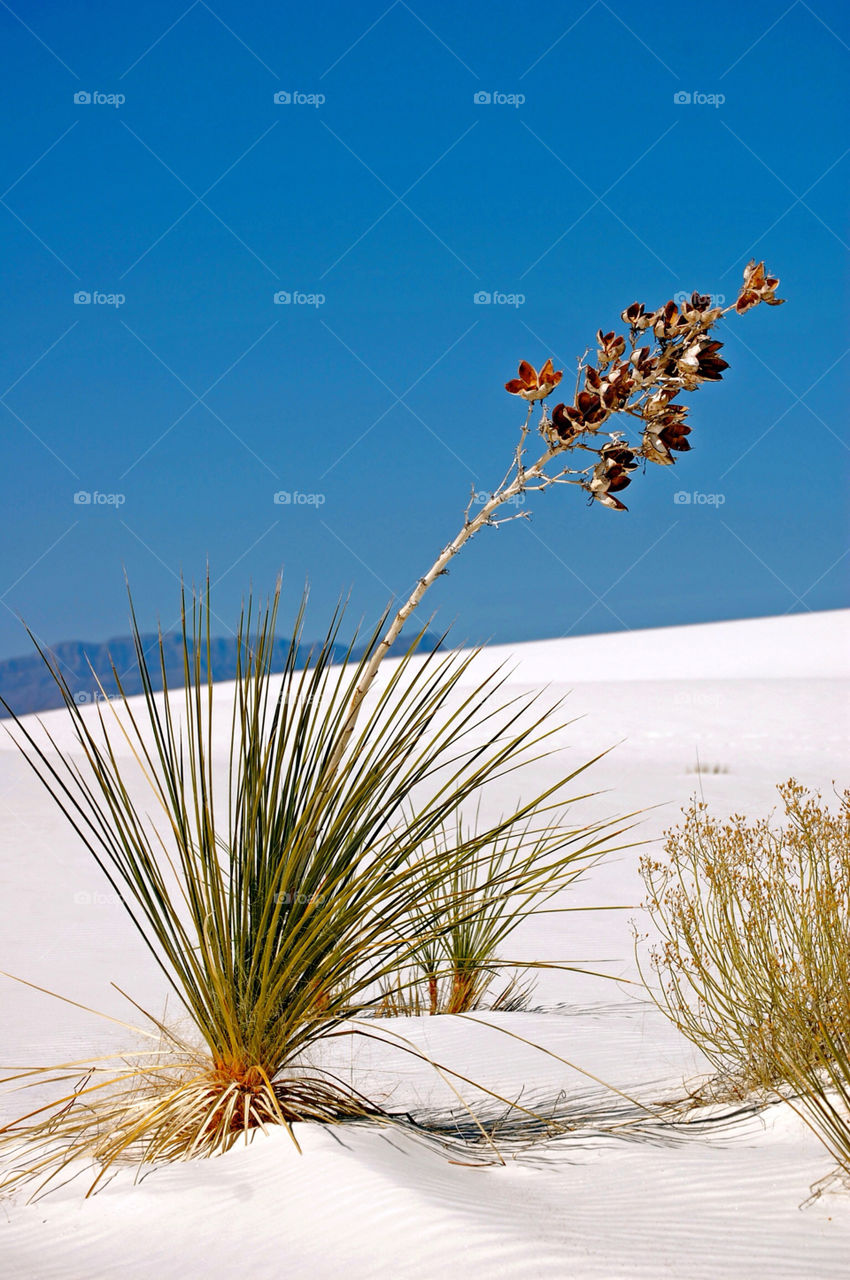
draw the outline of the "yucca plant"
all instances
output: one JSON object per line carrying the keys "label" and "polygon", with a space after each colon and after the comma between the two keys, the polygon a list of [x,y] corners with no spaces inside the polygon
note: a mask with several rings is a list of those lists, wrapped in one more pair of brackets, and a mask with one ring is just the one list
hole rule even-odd
{"label": "yucca plant", "polygon": [[[17,719],[18,743],[108,878],[192,1020],[194,1040],[156,1024],[165,1042],[117,1074],[99,1066],[85,1083],[6,1131],[45,1142],[44,1168],[53,1168],[60,1138],[63,1162],[93,1151],[105,1167],[127,1151],[151,1159],[225,1149],[240,1132],[262,1124],[377,1113],[355,1090],[304,1064],[306,1051],[381,1000],[381,986],[453,925],[453,917],[416,910],[492,863],[492,847],[515,863],[531,823],[548,827],[577,769],[507,817],[460,833],[451,845],[433,839],[470,796],[545,750],[555,727],[533,697],[499,702],[500,672],[462,688],[473,654],[435,652],[417,656],[415,641],[367,706],[344,759],[329,782],[327,770],[350,700],[384,630],[381,624],[367,640],[363,656],[332,668],[342,614],[338,612],[322,644],[304,661],[301,605],[283,673],[272,675],[270,668],[280,585],[254,626],[250,601],[240,623],[226,775],[216,774],[214,673],[204,665],[210,642],[208,591],[182,601],[184,688],[178,695],[169,691],[160,643],[162,693],[156,693],[134,614],[132,624],[144,692],[140,704],[124,696],[117,670],[118,701],[97,703],[95,719],[82,712],[49,654],[42,654],[63,694],[84,764]],[[606,823],[579,835],[553,826],[534,846],[537,877],[565,878],[612,830]],[[158,820],[145,821],[135,788],[142,783],[155,797]],[[68,1064],[69,1079],[79,1077],[82,1064]]]}
{"label": "yucca plant", "polygon": [[[463,1013],[484,1008],[512,1011],[526,1007],[533,987],[533,970],[547,966],[538,961],[505,960],[499,949],[522,922],[548,911],[569,908],[547,908],[546,903],[568,888],[596,857],[596,850],[587,830],[571,830],[564,824],[524,822],[518,836],[512,825],[475,859],[461,862],[451,857],[451,871],[437,888],[417,901],[409,932],[423,939],[413,956],[409,970],[385,987],[382,1009],[389,1013]],[[452,828],[442,828],[432,837],[433,856],[441,857],[464,844],[466,825],[461,817]],[[570,843],[576,848],[576,859],[566,860],[557,855]]]}
{"label": "yucca plant", "polygon": [[[612,829],[603,825],[565,834],[555,817],[568,776],[505,817],[424,851],[439,829],[459,820],[463,804],[545,745],[557,726],[528,699],[493,705],[503,677],[488,677],[464,693],[460,682],[474,655],[416,655],[416,642],[376,693],[382,663],[430,587],[478,531],[527,514],[499,514],[531,492],[573,484],[610,510],[626,510],[619,496],[644,464],[667,466],[690,448],[686,406],[675,397],[720,380],[727,366],[710,331],[729,312],[778,305],[778,280],[752,261],[735,304],[720,309],[708,294],[649,310],[637,301],[620,313],[628,334],[597,332],[596,365],[580,358],[573,401],[546,407],[562,376],[549,357],[538,371],[524,360],[505,390],[528,405],[511,461],[501,482],[473,515],[474,492],[460,529],[394,613],[388,608],[357,659],[351,648],[340,669],[331,670],[341,613],[305,666],[301,662],[302,609],[280,681],[270,675],[279,593],[254,622],[250,603],[240,624],[225,801],[215,772],[209,590],[183,606],[183,691],[171,696],[161,639],[159,696],[133,614],[132,624],[143,691],[140,705],[126,696],[117,672],[118,701],[98,706],[96,722],[83,715],[54,661],[41,650],[71,717],[83,764],[13,715],[20,747],[106,874],[191,1018],[195,1040],[158,1025],[150,1058],[102,1079],[99,1066],[52,1109],[40,1108],[4,1133],[44,1143],[44,1158],[24,1168],[54,1170],[77,1154],[94,1154],[106,1166],[130,1149],[149,1159],[219,1150],[256,1125],[375,1111],[338,1079],[304,1068],[304,1052],[407,982],[398,975],[438,957],[446,972],[428,970],[426,982],[449,978],[449,1008],[479,1003],[500,942],[550,886],[560,886]],[[158,825],[145,818],[133,794],[140,777],[157,801]],[[525,455],[536,405],[542,450],[533,463]],[[614,418],[640,435],[636,441],[611,428]]]}
{"label": "yucca plant", "polygon": [[719,1072],[715,1089],[740,1096],[752,1090],[788,1100],[824,1142],[846,1174],[850,1174],[850,791],[844,792],[836,812],[792,779],[778,788],[784,809],[779,825],[771,817],[750,822],[738,815],[725,822],[712,818],[704,804],[693,802],[683,825],[668,834],[665,861],[643,858],[642,870],[648,893],[646,905],[660,940],[651,945],[650,959],[659,983],[647,985],[661,1008],[705,1054]]}

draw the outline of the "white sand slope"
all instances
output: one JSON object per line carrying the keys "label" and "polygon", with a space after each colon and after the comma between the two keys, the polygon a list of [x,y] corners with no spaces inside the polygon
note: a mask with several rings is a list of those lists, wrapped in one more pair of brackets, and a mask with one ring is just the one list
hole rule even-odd
{"label": "white sand slope", "polygon": [[[492,645],[487,653],[497,660],[512,662],[518,677],[539,680],[543,671],[559,671],[578,681],[619,680],[702,680],[823,677],[846,677],[850,671],[850,625],[847,610],[832,611],[661,628],[533,642],[516,646]],[[566,658],[570,671],[563,671]]]}
{"label": "white sand slope", "polygon": [[[586,961],[626,980],[616,983],[552,971],[538,984],[535,1013],[487,1016],[491,1026],[456,1018],[395,1020],[372,1027],[411,1038],[433,1057],[505,1096],[552,1104],[560,1092],[584,1122],[571,1137],[530,1148],[504,1143],[505,1167],[469,1168],[402,1133],[357,1126],[332,1131],[299,1126],[300,1156],[284,1132],[273,1132],[218,1159],[156,1169],[137,1184],[126,1169],[89,1201],[81,1178],[35,1204],[0,1200],[0,1274],[20,1280],[272,1277],[500,1280],[634,1280],[720,1280],[845,1277],[850,1255],[850,1195],[829,1194],[801,1209],[811,1184],[829,1172],[829,1156],[788,1107],[730,1122],[665,1132],[645,1120],[616,1136],[605,1132],[614,1098],[561,1058],[647,1103],[676,1094],[703,1068],[698,1056],[627,981],[635,977],[629,921],[640,898],[636,850],[630,848],[596,870],[573,892],[568,905],[631,905],[630,911],[543,916],[514,940],[511,957]],[[585,776],[581,789],[601,792],[574,809],[576,821],[645,808],[639,838],[655,840],[696,788],[720,811],[763,812],[775,803],[774,785],[793,774],[810,786],[846,785],[850,715],[850,610],[494,647],[479,658],[482,668],[509,659],[514,669],[510,691],[550,685],[577,721],[558,735],[558,756],[514,777],[504,805],[615,743],[620,744]],[[111,980],[160,1012],[164,985],[100,875],[8,741],[0,747],[0,967],[88,1005],[133,1021]],[[0,1064],[56,1061],[121,1048],[127,1035],[113,1025],[3,979]],[[341,1041],[334,1063],[374,1097],[411,1110],[450,1107],[454,1095],[431,1070],[389,1046]],[[551,1052],[542,1056],[505,1032],[539,1042]],[[63,742],[62,712],[43,717]],[[230,686],[220,686],[216,700],[226,705]]]}

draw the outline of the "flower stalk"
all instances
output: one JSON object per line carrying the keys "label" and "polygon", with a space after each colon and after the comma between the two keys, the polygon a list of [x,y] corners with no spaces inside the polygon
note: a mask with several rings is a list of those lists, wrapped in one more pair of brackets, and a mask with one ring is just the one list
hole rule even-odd
{"label": "flower stalk", "polygon": [[[577,485],[610,510],[628,510],[617,495],[628,486],[640,464],[674,465],[674,453],[690,451],[687,406],[676,402],[676,395],[696,391],[705,382],[719,382],[728,364],[718,354],[724,344],[708,337],[714,324],[732,310],[740,315],[763,302],[775,307],[785,301],[774,296],[780,280],[766,274],[764,264],[751,259],[744,271],[744,280],[736,301],[723,309],[714,305],[712,297],[695,292],[679,305],[672,299],[651,313],[638,301],[620,313],[629,335],[597,331],[597,365],[588,363],[589,348],[579,360],[573,404],[558,403],[550,415],[545,401],[560,383],[564,372],[555,370],[550,357],[538,372],[528,361],[520,361],[517,377],[504,385],[509,393],[526,400],[528,407],[512,462],[502,481],[473,518],[469,500],[462,526],[402,603],[360,674],[338,739],[327,763],[326,788],[330,790],[358,720],[360,710],[382,662],[432,584],[447,571],[447,566],[480,529],[529,517],[522,511],[496,519],[496,513],[519,496],[563,483]],[[546,447],[530,466],[524,461],[535,403],[540,406],[538,432]],[[641,442],[630,444],[622,430],[600,432],[600,427],[619,416],[641,422]],[[562,459],[578,451],[594,454],[598,460],[581,469],[561,464],[556,471],[546,470],[553,459]],[[645,336],[651,345],[640,345]]]}

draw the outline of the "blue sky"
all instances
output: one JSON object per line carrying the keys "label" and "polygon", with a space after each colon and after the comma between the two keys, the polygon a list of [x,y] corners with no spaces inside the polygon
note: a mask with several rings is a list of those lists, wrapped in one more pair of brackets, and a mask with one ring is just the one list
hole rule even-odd
{"label": "blue sky", "polygon": [[[175,622],[179,572],[197,580],[210,560],[219,633],[232,624],[248,584],[265,593],[282,567],[290,601],[310,579],[314,634],[340,592],[351,592],[353,615],[372,620],[391,594],[404,593],[458,528],[471,486],[484,492],[504,474],[522,413],[502,388],[521,358],[567,368],[634,298],[655,306],[682,289],[735,296],[748,257],[766,258],[788,304],[724,321],[726,379],[690,397],[693,452],[631,486],[628,515],[586,505],[578,490],[555,490],[528,504],[533,518],[481,533],[426,599],[460,639],[505,641],[845,606],[847,574],[847,100],[850,12],[840,3],[674,5],[450,3],[152,3],[139,6],[2,3],[3,257],[2,445],[4,466],[0,657],[27,651],[19,615],[45,640],[103,638],[126,631],[125,567],[145,626]],[[278,492],[318,497],[276,505]],[[75,504],[79,492],[119,498]],[[515,301],[475,303],[480,291]]]}

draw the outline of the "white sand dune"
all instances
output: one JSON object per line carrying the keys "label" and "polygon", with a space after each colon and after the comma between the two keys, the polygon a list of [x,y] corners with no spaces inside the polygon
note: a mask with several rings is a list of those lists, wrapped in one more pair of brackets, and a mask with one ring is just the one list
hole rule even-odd
{"label": "white sand dune", "polygon": [[[569,1137],[523,1149],[505,1141],[505,1167],[468,1167],[400,1131],[353,1126],[332,1130],[298,1126],[301,1156],[283,1131],[268,1133],[216,1160],[157,1168],[138,1182],[124,1169],[97,1195],[85,1201],[81,1178],[34,1204],[0,1200],[0,1274],[18,1280],[96,1277],[137,1280],[311,1277],[492,1280],[789,1279],[845,1277],[850,1255],[850,1195],[826,1194],[802,1209],[811,1185],[831,1170],[828,1155],[788,1106],[720,1124],[665,1132],[648,1122],[603,1134],[614,1101],[582,1069],[647,1103],[676,1094],[705,1068],[698,1055],[639,994],[629,924],[641,898],[636,849],[627,849],[592,872],[572,893],[568,905],[628,905],[629,911],[545,916],[524,928],[511,945],[512,958],[577,960],[618,975],[619,983],[549,970],[538,984],[534,1013],[485,1016],[491,1025],[454,1018],[395,1020],[371,1024],[386,1037],[406,1035],[432,1056],[504,1096],[572,1104],[585,1123]],[[492,647],[476,663],[486,670],[507,659],[513,668],[509,692],[549,685],[576,721],[557,736],[558,755],[516,775],[499,799],[505,805],[617,743],[576,785],[598,793],[574,808],[576,821],[645,809],[636,838],[654,841],[698,788],[718,811],[764,812],[775,804],[775,784],[792,775],[823,790],[846,785],[850,720],[850,610]],[[162,1011],[164,982],[86,853],[7,740],[0,748],[0,968],[132,1023],[133,1012],[109,984],[116,981],[144,1006]],[[121,1048],[128,1034],[108,1022],[4,979],[0,1063],[54,1062]],[[371,1042],[339,1041],[334,1064],[374,1097],[411,1110],[450,1108],[455,1096],[432,1070],[397,1050]],[[63,713],[51,712],[42,719],[66,743]],[[536,1041],[551,1052],[541,1055],[505,1032]],[[216,701],[225,706],[231,686],[220,686]]]}
{"label": "white sand dune", "polygon": [[525,643],[518,646],[493,645],[486,652],[497,661],[508,661],[521,679],[559,678],[579,681],[700,680],[819,677],[846,677],[850,666],[847,610],[812,613],[640,630]]}

